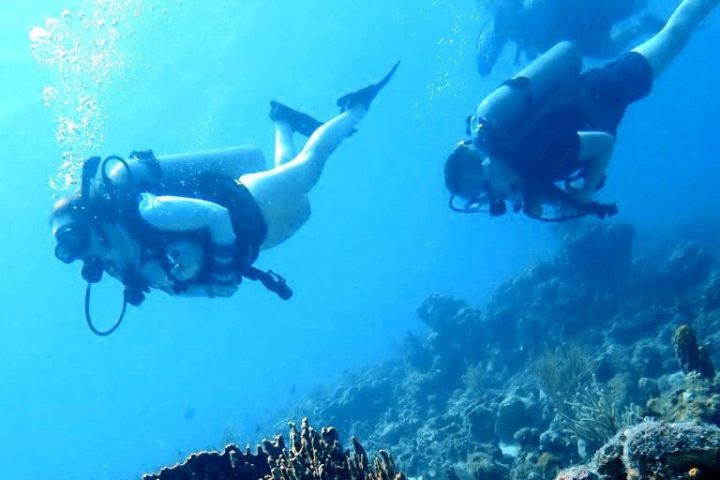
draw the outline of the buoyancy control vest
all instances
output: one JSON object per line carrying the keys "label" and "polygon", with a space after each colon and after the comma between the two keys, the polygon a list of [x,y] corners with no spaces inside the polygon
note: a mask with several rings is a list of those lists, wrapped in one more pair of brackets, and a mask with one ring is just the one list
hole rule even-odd
{"label": "buoyancy control vest", "polygon": [[[523,148],[531,135],[544,120],[547,114],[557,110],[561,110],[574,90],[582,67],[582,57],[577,47],[569,42],[561,42],[542,55],[483,99],[469,123],[469,131],[474,145],[479,149],[504,162],[522,176],[532,172],[526,172],[523,163]],[[555,164],[542,166],[555,169]]]}
{"label": "buoyancy control vest", "polygon": [[581,85],[582,56],[577,47],[569,42],[561,42],[539,57],[515,76],[501,85],[480,103],[474,115],[468,118],[468,133],[474,146],[495,160],[502,161],[521,177],[526,190],[541,192],[545,198],[569,203],[581,213],[569,217],[543,218],[533,215],[532,211],[524,209],[527,214],[541,220],[560,221],[587,215],[596,215],[604,218],[617,212],[615,205],[603,205],[596,202],[581,204],[554,186],[554,182],[570,182],[578,176],[582,167],[578,157],[579,149],[578,129],[589,129],[583,123],[585,118],[593,118],[596,112],[588,111],[581,97],[583,93]]}
{"label": "buoyancy control vest", "polygon": [[[200,199],[219,204],[228,210],[236,238],[233,264],[238,282],[243,278],[261,282],[264,286],[286,300],[292,296],[292,291],[281,276],[271,271],[262,271],[252,266],[259,254],[259,248],[267,234],[267,226],[257,205],[247,189],[226,175],[209,172],[190,174],[185,178],[164,178],[160,162],[151,151],[134,151],[125,159],[115,155],[106,158],[92,157],[84,163],[80,197],[87,221],[96,225],[95,231],[101,232],[100,225],[111,223],[123,228],[141,248],[142,255],[156,260],[168,271],[165,249],[169,242],[179,239],[189,239],[202,245],[204,252],[204,263],[198,274],[186,282],[175,280],[171,291],[179,295],[191,285],[211,283],[212,277],[213,245],[208,231],[170,232],[154,228],[142,219],[139,210],[140,193],[148,193]],[[127,303],[138,306],[152,288],[138,271],[109,272],[125,286],[122,312],[116,324],[109,330],[102,332],[93,327],[89,312],[90,285],[101,280],[104,266],[94,258],[84,258],[83,276],[88,282],[85,305],[88,324],[97,335],[106,335],[115,330],[123,318]],[[114,181],[121,176],[124,180],[118,184]]]}

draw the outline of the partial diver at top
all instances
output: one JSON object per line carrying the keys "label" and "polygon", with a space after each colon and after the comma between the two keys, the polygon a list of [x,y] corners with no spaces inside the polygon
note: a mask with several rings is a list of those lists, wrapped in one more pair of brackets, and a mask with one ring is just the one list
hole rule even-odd
{"label": "partial diver at top", "polygon": [[583,55],[596,58],[612,58],[619,54],[631,43],[640,37],[656,33],[662,26],[662,20],[651,14],[643,11],[647,5],[647,0],[478,0],[483,16],[483,24],[477,40],[476,61],[478,72],[484,76],[490,73],[507,43],[514,43],[516,61],[523,55],[531,60],[561,41],[575,42]]}
{"label": "partial diver at top", "polygon": [[[654,81],[683,49],[700,23],[716,8],[720,0],[682,0],[660,31],[650,39],[603,66],[582,72],[582,55],[576,45],[565,41],[556,45],[482,100],[475,113],[468,118],[466,132],[470,138],[460,142],[445,163],[445,184],[451,195],[450,208],[467,213],[483,212],[501,216],[509,209],[543,221],[562,221],[589,215],[605,218],[618,212],[616,205],[593,202],[593,196],[604,184],[618,129],[627,107],[650,93]],[[547,207],[554,211],[552,216],[547,216]],[[458,206],[458,198],[465,202]]]}
{"label": "partial diver at top", "polygon": [[[52,209],[50,224],[56,241],[55,256],[64,263],[83,262],[82,276],[88,283],[85,300],[85,312],[88,325],[97,335],[106,335],[115,330],[123,318],[127,304],[139,305],[151,289],[161,290],[171,295],[227,297],[235,293],[243,278],[258,281],[285,300],[293,295],[282,277],[270,271],[263,271],[253,266],[260,252],[278,245],[294,235],[310,217],[309,193],[318,181],[328,158],[364,118],[374,98],[393,76],[399,61],[381,81],[341,97],[337,102],[341,113],[324,123],[275,101],[271,102],[270,117],[275,127],[275,166],[267,170],[261,151],[255,145],[204,152],[156,157],[151,151],[132,152],[128,158],[112,156],[106,158],[92,157],[83,164],[81,191],[59,200]],[[94,326],[89,311],[91,285],[100,281],[105,272],[125,285],[122,313],[112,328],[101,332]],[[292,140],[295,132],[309,139],[298,153]]]}

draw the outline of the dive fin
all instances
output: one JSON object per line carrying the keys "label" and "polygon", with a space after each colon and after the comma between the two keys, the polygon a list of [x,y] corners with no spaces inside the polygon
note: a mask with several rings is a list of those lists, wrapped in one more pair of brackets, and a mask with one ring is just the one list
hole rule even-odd
{"label": "dive fin", "polygon": [[318,128],[324,123],[308,115],[276,101],[270,101],[271,108],[269,114],[270,119],[274,122],[286,122],[296,132],[308,137]]}
{"label": "dive fin", "polygon": [[341,111],[345,111],[357,105],[363,106],[366,110],[369,109],[370,104],[375,97],[379,92],[390,80],[394,74],[400,63],[399,60],[390,70],[383,79],[376,83],[368,86],[356,91],[346,94],[337,100],[337,104],[341,109]]}

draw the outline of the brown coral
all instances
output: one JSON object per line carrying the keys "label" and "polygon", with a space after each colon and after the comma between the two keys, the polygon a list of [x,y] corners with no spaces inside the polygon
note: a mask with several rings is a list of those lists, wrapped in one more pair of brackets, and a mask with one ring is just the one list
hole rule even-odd
{"label": "brown coral", "polygon": [[405,480],[405,475],[397,471],[392,457],[387,451],[381,451],[371,465],[367,455],[361,444],[353,437],[353,453],[343,449],[336,430],[332,427],[324,428],[319,432],[311,428],[307,419],[303,419],[300,433],[294,424],[290,424],[289,449],[281,435],[276,436],[273,442],[265,440],[254,455],[247,450],[243,453],[234,445],[227,446],[222,453],[216,452],[200,452],[192,455],[182,463],[162,470],[157,474],[144,475],[143,480],[342,480]]}
{"label": "brown coral", "polygon": [[684,373],[688,374],[695,371],[701,377],[707,379],[713,379],[715,372],[708,352],[707,347],[698,345],[697,339],[694,331],[690,325],[682,325],[676,329],[673,342],[677,359]]}

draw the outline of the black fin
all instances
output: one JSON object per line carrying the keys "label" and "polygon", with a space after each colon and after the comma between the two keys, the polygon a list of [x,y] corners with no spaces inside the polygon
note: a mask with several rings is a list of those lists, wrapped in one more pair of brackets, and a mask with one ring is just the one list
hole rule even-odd
{"label": "black fin", "polygon": [[372,101],[379,92],[390,80],[393,76],[400,63],[399,60],[383,78],[383,79],[376,83],[368,86],[356,91],[347,94],[338,99],[337,104],[341,109],[341,111],[345,111],[357,105],[361,105],[366,109],[368,109]]}
{"label": "black fin", "polygon": [[286,122],[296,132],[308,137],[318,128],[324,123],[308,115],[276,101],[270,101],[271,108],[269,114],[270,119],[274,122]]}

